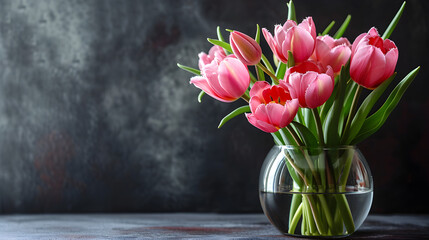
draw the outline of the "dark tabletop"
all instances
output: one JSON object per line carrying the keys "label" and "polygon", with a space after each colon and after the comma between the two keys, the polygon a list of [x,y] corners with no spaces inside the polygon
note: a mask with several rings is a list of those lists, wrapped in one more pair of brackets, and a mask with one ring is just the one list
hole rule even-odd
{"label": "dark tabletop", "polygon": [[[0,239],[135,239],[151,239],[155,238],[188,239],[299,239],[283,236],[271,225],[263,214],[199,214],[178,213],[174,214],[63,214],[31,215],[0,215]],[[347,239],[429,239],[429,215],[370,215],[358,231]]]}

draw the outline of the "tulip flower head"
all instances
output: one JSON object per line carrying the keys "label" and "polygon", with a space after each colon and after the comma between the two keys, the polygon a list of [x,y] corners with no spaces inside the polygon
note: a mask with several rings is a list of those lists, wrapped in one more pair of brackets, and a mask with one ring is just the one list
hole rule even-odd
{"label": "tulip flower head", "polygon": [[237,31],[233,31],[230,35],[230,44],[233,52],[236,57],[242,62],[246,65],[254,65],[258,64],[260,60],[262,55],[262,51],[259,45],[254,39],[243,33]]}
{"label": "tulip flower head", "polygon": [[315,50],[311,58],[312,59],[318,62],[326,69],[328,65],[331,66],[335,74],[338,74],[342,66],[346,64],[350,57],[351,53],[351,45],[349,41],[345,38],[334,39],[328,35],[323,36],[317,36]]}
{"label": "tulip flower head", "polygon": [[298,26],[294,20],[288,20],[283,26],[279,25],[275,25],[274,36],[272,36],[266,28],[262,29],[263,34],[266,40],[272,51],[277,58],[284,63],[286,63],[288,59],[288,51],[291,51],[294,57],[295,63],[299,63],[307,60],[312,54],[315,46],[316,38],[316,29],[312,17],[306,17]]}
{"label": "tulip flower head", "polygon": [[333,76],[333,71],[331,67],[327,65],[327,70],[325,73],[321,73],[319,67],[314,63],[310,61],[307,61],[289,69],[285,76],[285,80],[280,80],[280,85],[288,88],[292,98],[298,98],[300,107],[307,108],[315,108],[325,103],[331,95],[333,91],[335,82]]}
{"label": "tulip flower head", "polygon": [[244,94],[250,83],[250,77],[246,66],[236,58],[232,57],[227,57],[218,63],[217,61],[213,61],[209,64],[205,65],[202,70],[202,76],[191,77],[190,83],[194,85],[202,90],[212,97],[223,102],[231,102],[236,100]]}
{"label": "tulip flower head", "polygon": [[298,110],[299,105],[298,100],[292,98],[287,88],[277,85],[272,86],[268,83],[264,81],[259,81],[255,83],[250,91],[250,96],[251,98],[249,103],[252,113],[246,115],[249,122],[256,127],[266,132],[276,132],[281,128],[287,127],[294,118]]}
{"label": "tulip flower head", "polygon": [[223,48],[219,46],[215,45],[216,46],[211,47],[208,54],[201,52],[202,53],[198,54],[199,60],[199,69],[202,70],[203,70],[204,66],[209,64],[213,61],[215,60],[219,63],[221,61],[227,56]]}
{"label": "tulip flower head", "polygon": [[373,26],[368,33],[364,33],[358,36],[353,43],[352,48],[350,67],[350,76],[355,82],[364,87],[371,90],[377,87],[393,74],[398,58],[398,50],[394,42],[388,39],[384,40],[380,37],[376,29]]}

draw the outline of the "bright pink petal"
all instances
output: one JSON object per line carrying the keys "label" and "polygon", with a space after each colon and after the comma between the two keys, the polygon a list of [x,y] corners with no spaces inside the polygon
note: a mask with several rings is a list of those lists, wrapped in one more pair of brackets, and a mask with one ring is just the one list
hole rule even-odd
{"label": "bright pink petal", "polygon": [[258,119],[252,114],[246,113],[245,115],[249,122],[250,123],[261,130],[265,132],[274,133],[272,132],[277,132],[278,130],[277,128],[270,124],[262,121]]}
{"label": "bright pink petal", "polygon": [[266,109],[267,115],[269,119],[271,124],[275,126],[279,127],[281,122],[284,110],[284,106],[280,104],[274,103],[270,103],[266,105]]}
{"label": "bright pink petal", "polygon": [[381,83],[380,81],[384,74],[385,65],[386,63],[384,55],[381,50],[372,46],[368,45],[363,47],[358,48],[351,62],[350,69],[350,74],[351,78],[359,84],[369,89],[373,89],[377,87]]}
{"label": "bright pink petal", "polygon": [[262,52],[261,48],[257,42],[252,38],[248,36],[247,35],[237,31],[235,31],[230,34],[230,41],[232,49],[234,53],[240,61],[247,65],[255,65],[260,61]]}
{"label": "bright pink petal", "polygon": [[296,115],[299,107],[299,102],[297,99],[293,99],[291,100],[286,102],[284,106],[284,109],[280,124],[278,126],[282,128],[285,127],[291,123]]}
{"label": "bright pink petal", "polygon": [[383,77],[383,79],[386,79],[390,77],[393,73],[395,69],[397,62],[399,53],[397,48],[392,48],[386,53],[385,57],[386,61],[386,65]]}
{"label": "bright pink petal", "polygon": [[309,85],[306,91],[305,95],[306,103],[309,108],[315,108],[322,105],[324,103],[328,100],[332,93],[334,86],[333,79],[329,76],[325,74],[318,74],[315,80],[312,81]]}
{"label": "bright pink petal", "polygon": [[352,56],[355,51],[358,44],[359,44],[363,37],[364,37],[368,34],[364,33],[363,33],[359,35],[354,41],[352,47]]}
{"label": "bright pink petal", "polygon": [[293,54],[295,62],[299,63],[304,61],[308,59],[312,54],[315,46],[315,38],[313,38],[311,34],[303,28],[299,27],[295,27],[294,32],[291,43],[291,50]]}
{"label": "bright pink petal", "polygon": [[243,63],[236,59],[232,58],[226,58],[221,62],[219,66],[218,71],[219,76],[218,77],[220,86],[233,97],[238,98],[244,94],[248,87],[250,82],[250,77],[247,68]]}
{"label": "bright pink petal", "polygon": [[252,112],[258,120],[260,120],[271,124],[270,119],[268,117],[266,109],[266,105],[262,104],[258,106],[254,112]]}
{"label": "bright pink petal", "polygon": [[190,83],[195,85],[198,88],[202,90],[210,96],[220,101],[225,102],[231,102],[237,99],[233,98],[230,98],[220,97],[217,93],[213,91],[206,78],[200,76],[196,76],[191,78]]}
{"label": "bright pink petal", "polygon": [[249,106],[250,106],[252,112],[255,112],[258,106],[262,104],[264,104],[261,100],[259,96],[255,96],[251,98],[249,102]]}
{"label": "bright pink petal", "polygon": [[271,34],[267,29],[263,28],[262,31],[265,39],[269,46],[271,50],[278,59],[283,62],[287,62],[287,58],[284,58],[284,57],[281,53],[279,49],[279,43],[275,41],[275,40]]}
{"label": "bright pink petal", "polygon": [[252,87],[249,93],[250,97],[252,98],[254,96],[258,96],[262,97],[262,91],[267,88],[270,88],[271,85],[268,82],[264,81],[257,81]]}
{"label": "bright pink petal", "polygon": [[203,68],[204,74],[207,79],[209,84],[211,88],[219,97],[227,99],[231,98],[235,98],[236,97],[231,97],[230,93],[224,90],[224,88],[220,85],[219,80],[219,72],[218,74],[219,67],[215,61],[213,61],[213,62],[207,65]]}
{"label": "bright pink petal", "polygon": [[310,33],[313,39],[316,39],[316,28],[313,20],[312,17],[308,17],[302,21],[298,26],[305,29],[306,31]]}

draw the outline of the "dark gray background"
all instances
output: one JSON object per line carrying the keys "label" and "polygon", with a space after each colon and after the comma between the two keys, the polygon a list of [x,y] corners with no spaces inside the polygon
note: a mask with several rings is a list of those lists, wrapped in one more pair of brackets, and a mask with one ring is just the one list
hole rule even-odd
{"label": "dark gray background", "polygon": [[[2,0],[0,4],[0,213],[27,212],[109,212],[184,211],[261,212],[257,190],[259,170],[263,159],[273,144],[271,137],[250,125],[244,117],[236,118],[218,131],[217,126],[222,116],[244,103],[238,102],[230,104],[220,103],[206,96],[200,104],[196,100],[199,91],[188,83],[191,75],[177,68],[176,63],[197,67],[197,53],[209,50],[210,44],[204,39],[216,36],[216,26],[239,30],[253,36],[256,23],[271,30],[274,24],[284,22],[287,16],[286,1],[206,0],[119,1],[113,0],[84,1],[72,0]],[[421,72],[383,128],[360,146],[372,169],[375,182],[373,213],[429,212],[429,206],[423,197],[429,183],[428,147],[429,143],[428,44],[428,1],[409,1],[402,20],[391,37],[397,44],[400,54],[397,70],[399,80],[416,66],[422,65]],[[312,15],[319,33],[333,20],[337,21],[336,29],[348,13],[352,14],[351,24],[345,35],[352,42],[357,35],[376,25],[382,33],[403,1],[358,1],[296,1],[297,19]]]}

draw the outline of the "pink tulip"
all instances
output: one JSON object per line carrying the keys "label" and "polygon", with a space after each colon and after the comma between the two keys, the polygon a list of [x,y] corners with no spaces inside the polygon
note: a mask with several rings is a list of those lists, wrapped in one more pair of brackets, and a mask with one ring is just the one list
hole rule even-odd
{"label": "pink tulip", "polygon": [[265,38],[272,51],[277,58],[286,64],[288,56],[288,51],[291,51],[294,57],[295,63],[299,63],[307,60],[312,54],[315,46],[316,38],[316,32],[315,25],[313,21],[312,17],[306,17],[298,26],[295,21],[289,20],[282,26],[278,25],[275,26],[274,37],[270,34],[268,30],[264,28],[262,31]]}
{"label": "pink tulip", "polygon": [[320,72],[320,67],[311,61],[307,61],[289,69],[286,73],[285,80],[280,80],[279,85],[288,88],[292,98],[297,98],[301,107],[304,108],[315,108],[322,105],[328,100],[332,93],[335,85],[332,68],[328,65],[326,73]]}
{"label": "pink tulip", "polygon": [[202,70],[202,76],[196,76],[191,78],[190,82],[205,92],[212,97],[223,102],[231,102],[236,100],[244,94],[250,83],[250,77],[246,66],[234,57],[228,57],[219,62],[213,61],[209,64],[205,65]]}
{"label": "pink tulip", "polygon": [[297,99],[293,99],[289,93],[288,89],[278,85],[271,86],[270,84],[264,81],[259,81],[255,83],[250,91],[250,96],[251,98],[249,103],[252,113],[246,115],[249,122],[256,127],[266,132],[276,132],[281,128],[286,127],[294,118],[298,110],[298,106],[299,104]]}
{"label": "pink tulip", "polygon": [[199,60],[199,69],[202,70],[205,65],[209,64],[213,61],[215,60],[218,62],[222,61],[226,56],[226,54],[223,48],[219,46],[215,45],[216,46],[211,47],[208,54],[201,52],[202,53],[198,54]]}
{"label": "pink tulip", "polygon": [[380,37],[376,29],[373,26],[368,33],[364,33],[358,36],[353,43],[351,56],[350,69],[350,75],[353,80],[360,85],[371,90],[377,87],[393,74],[398,58],[398,50],[394,42],[388,39],[384,40]]}
{"label": "pink tulip", "polygon": [[311,58],[320,63],[325,69],[328,65],[331,66],[335,74],[339,73],[342,66],[346,64],[350,57],[351,53],[351,45],[349,41],[345,38],[335,39],[327,35],[323,36],[317,36],[315,50]]}
{"label": "pink tulip", "polygon": [[242,33],[237,31],[233,31],[230,35],[230,43],[232,50],[234,54],[240,61],[246,65],[254,65],[258,64],[260,60],[262,55],[262,51],[260,45],[252,38]]}

